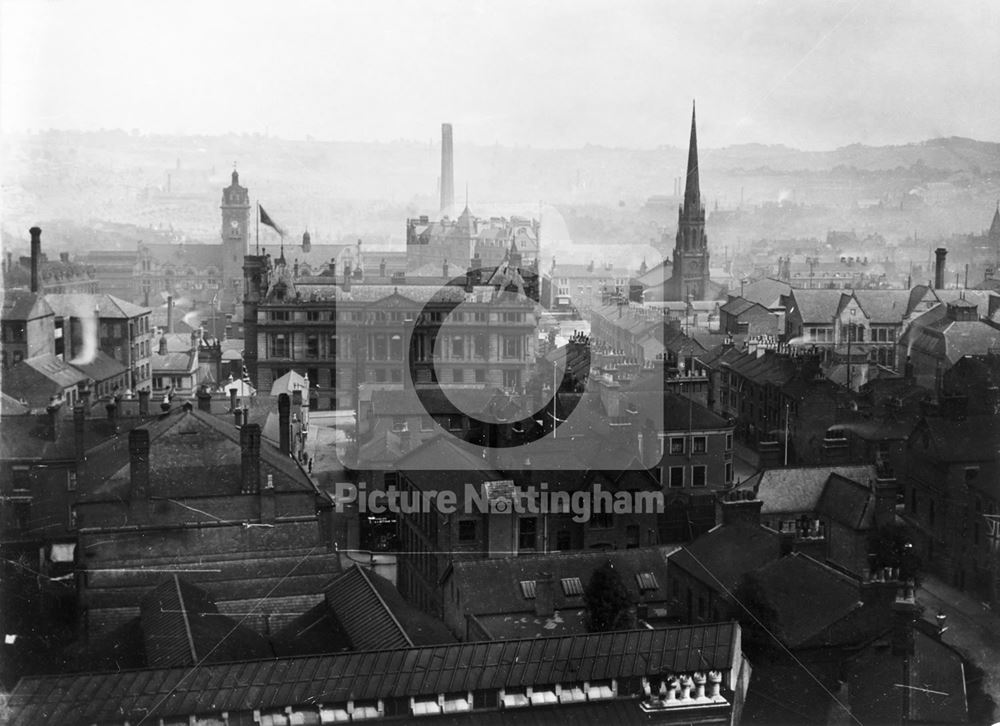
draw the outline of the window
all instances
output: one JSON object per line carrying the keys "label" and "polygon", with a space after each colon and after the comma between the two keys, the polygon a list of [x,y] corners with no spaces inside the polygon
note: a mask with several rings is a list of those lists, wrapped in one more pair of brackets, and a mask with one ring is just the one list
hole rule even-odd
{"label": "window", "polygon": [[522,341],[520,336],[505,335],[501,337],[503,346],[502,351],[503,357],[509,359],[517,359],[521,357],[522,345]]}
{"label": "window", "polygon": [[492,689],[482,689],[473,691],[473,709],[495,709],[499,707],[499,692]]}
{"label": "window", "polygon": [[288,357],[289,353],[288,341],[286,335],[282,334],[275,334],[271,336],[271,357],[283,358]]}
{"label": "window", "polygon": [[733,462],[725,462],[725,480],[726,484],[731,484],[733,481]]}
{"label": "window", "polygon": [[269,315],[269,319],[276,322],[278,321],[282,321],[286,322],[290,320],[290,311],[271,311]]}
{"label": "window", "polygon": [[306,354],[308,358],[319,358],[319,336],[311,334],[307,336],[307,347]]}
{"label": "window", "polygon": [[428,416],[421,416],[420,429],[423,432],[428,432],[434,430],[434,423],[432,418]]}
{"label": "window", "polygon": [[638,589],[642,593],[655,590],[659,587],[658,582],[653,572],[642,572],[636,573],[635,577]]}
{"label": "window", "polygon": [[684,439],[683,437],[670,437],[670,454],[673,455],[683,454],[685,450]]}
{"label": "window", "polygon": [[460,520],[458,530],[458,538],[460,542],[468,542],[476,540],[476,520]]}
{"label": "window", "polygon": [[408,430],[408,426],[406,420],[404,416],[392,416],[392,431],[397,432],[403,432]]}
{"label": "window", "polygon": [[483,334],[478,334],[473,338],[474,356],[478,358],[485,359],[487,356],[487,337]]}
{"label": "window", "polygon": [[516,370],[505,370],[503,373],[503,384],[506,389],[513,389],[519,387],[520,383],[520,371]]}
{"label": "window", "polygon": [[377,335],[372,337],[373,345],[373,360],[388,360],[388,349],[386,336],[382,335]]}
{"label": "window", "polygon": [[669,467],[669,486],[674,488],[684,487],[684,467]]}
{"label": "window", "polygon": [[389,356],[391,360],[402,360],[402,336],[398,334],[390,335],[389,344]]}
{"label": "window", "polygon": [[726,451],[732,451],[734,444],[733,437],[733,433],[726,433],[726,442],[725,447]]}
{"label": "window", "polygon": [[475,369],[475,383],[486,383],[486,373],[485,369]]}
{"label": "window", "polygon": [[535,599],[536,595],[536,580],[526,580],[524,581],[520,581],[520,585],[522,596],[526,599]]}
{"label": "window", "polygon": [[536,547],[537,529],[537,519],[534,517],[520,517],[518,523],[518,546],[520,550],[533,549]]}
{"label": "window", "polygon": [[561,585],[565,596],[582,596],[584,593],[582,582],[579,577],[561,578]]}
{"label": "window", "polygon": [[307,321],[315,322],[320,320],[320,311],[307,311],[306,315],[307,317]]}
{"label": "window", "polygon": [[693,453],[698,454],[702,454],[706,452],[707,448],[707,436],[693,436]]}
{"label": "window", "polygon": [[626,527],[626,549],[638,548],[639,544],[639,529],[638,525],[631,524]]}
{"label": "window", "polygon": [[464,369],[459,368],[455,368],[452,372],[453,376],[453,382],[461,384],[465,382],[465,373]]}
{"label": "window", "polygon": [[702,487],[706,486],[707,467],[703,465],[692,466],[692,487]]}
{"label": "window", "polygon": [[461,336],[453,336],[451,343],[451,358],[461,360],[465,358],[465,351],[464,338]]}

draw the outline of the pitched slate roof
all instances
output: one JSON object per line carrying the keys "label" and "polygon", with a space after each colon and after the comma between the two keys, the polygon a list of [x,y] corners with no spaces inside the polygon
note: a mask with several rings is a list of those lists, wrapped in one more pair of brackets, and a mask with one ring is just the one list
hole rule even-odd
{"label": "pitched slate roof", "polygon": [[269,657],[272,653],[266,639],[230,618],[220,614],[211,596],[205,591],[174,575],[145,596],[140,606],[140,621],[147,667],[191,666],[205,662],[213,663]]}
{"label": "pitched slate roof", "polygon": [[3,294],[2,309],[0,313],[0,319],[7,321],[31,320],[53,314],[53,311],[43,295],[20,290],[8,290]]}
{"label": "pitched slate roof", "polygon": [[771,278],[766,278],[745,284],[741,288],[741,296],[747,300],[757,303],[767,308],[781,307],[781,297],[789,294],[792,289],[789,283]]}
{"label": "pitched slate roof", "polygon": [[872,323],[877,324],[901,324],[907,313],[910,294],[909,290],[856,290],[853,294],[861,308]]}
{"label": "pitched slate roof", "polygon": [[754,572],[754,579],[760,584],[763,595],[776,613],[776,621],[772,629],[785,646],[792,648],[798,647],[822,632],[860,607],[858,583],[851,578],[801,553],[793,553],[765,565]]}
{"label": "pitched slate roof", "polygon": [[127,368],[118,361],[102,351],[97,351],[93,360],[88,363],[73,363],[72,366],[84,374],[89,378],[99,382],[107,380],[126,372]]}
{"label": "pitched slate roof", "polygon": [[[925,723],[929,724],[968,723],[965,676],[962,657],[949,646],[917,629],[914,633],[914,653],[906,660],[901,656],[893,654],[889,637],[883,638],[869,645],[848,667],[846,679],[849,683],[850,705],[852,713],[860,723]],[[885,696],[899,691],[898,685],[903,677],[909,683],[919,687],[910,689],[908,699]],[[902,713],[904,701],[909,705],[909,714]],[[903,666],[908,666],[908,673],[904,676]]]}
{"label": "pitched slate roof", "polygon": [[725,597],[736,588],[744,574],[755,570],[781,557],[781,536],[776,532],[764,527],[741,523],[741,524],[717,526],[670,556],[670,563],[679,567]]}
{"label": "pitched slate roof", "polygon": [[[675,547],[646,547],[620,551],[578,552],[455,561],[449,578],[462,595],[465,611],[483,619],[490,615],[487,626],[493,638],[507,638],[536,633],[581,632],[584,606],[583,591],[595,570],[610,562],[622,577],[633,602],[666,603],[669,599],[667,584],[667,558]],[[551,617],[534,618],[535,600],[526,598],[521,585],[523,581],[536,583],[543,572],[553,575],[554,608],[561,613]],[[641,590],[636,576],[642,573],[651,573],[653,588]],[[575,580],[581,589],[577,593],[571,583],[563,586],[563,580]]]}
{"label": "pitched slate roof", "polygon": [[[817,512],[832,475],[849,482],[859,482],[863,484],[876,478],[875,467],[870,465],[855,465],[832,467],[798,467],[767,469],[745,484],[748,486],[754,486],[757,498],[763,502],[762,515],[808,512]],[[841,491],[839,484],[836,490]]]}
{"label": "pitched slate roof", "polygon": [[198,668],[164,668],[106,673],[22,678],[7,699],[11,726],[42,723],[81,724],[162,719],[205,713],[211,703],[211,712],[240,712],[269,707],[315,706],[317,694],[322,694],[324,704],[381,698],[429,696],[473,690],[588,681],[713,670],[730,673],[739,654],[739,625],[730,622],[704,625],[438,646],[205,665]]}
{"label": "pitched slate roof", "polygon": [[151,312],[149,308],[141,307],[125,300],[109,294],[65,293],[50,293],[45,296],[47,301],[57,316],[68,317],[77,317],[83,315],[90,315],[96,310],[98,317],[102,319],[130,319]]}
{"label": "pitched slate roof", "polygon": [[840,306],[842,296],[846,295],[850,296],[850,292],[839,290],[811,289],[793,289],[790,294],[792,301],[789,307],[789,314],[797,308],[804,324],[814,324],[818,323],[831,324]]}
{"label": "pitched slate roof", "polygon": [[370,576],[356,563],[352,568],[329,583],[324,589],[325,601],[332,608],[355,648],[359,650],[375,650],[410,647],[415,644],[375,588]]}
{"label": "pitched slate roof", "polygon": [[[176,410],[151,421],[143,427],[150,431],[150,490],[163,497],[235,495],[241,491],[241,448],[238,430],[230,421],[196,410]],[[129,490],[131,478],[127,436],[94,450],[86,477],[98,484],[92,491],[81,492],[81,499],[116,501]],[[314,486],[294,461],[269,444],[262,442],[260,453],[261,486],[269,473],[273,474],[276,491],[312,491]]]}
{"label": "pitched slate roof", "polygon": [[46,406],[53,395],[61,395],[66,389],[88,381],[87,375],[51,354],[45,354],[23,360],[6,371],[3,377],[3,388],[8,394],[24,400],[33,408]]}

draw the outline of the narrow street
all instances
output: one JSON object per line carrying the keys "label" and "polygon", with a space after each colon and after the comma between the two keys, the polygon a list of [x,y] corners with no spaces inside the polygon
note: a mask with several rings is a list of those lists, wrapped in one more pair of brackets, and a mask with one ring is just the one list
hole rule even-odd
{"label": "narrow street", "polygon": [[[942,637],[943,642],[955,648],[984,671],[984,691],[1000,702],[1000,615],[984,608],[981,602],[931,576],[925,576],[917,594],[917,601],[926,607],[925,617],[932,618],[939,610],[947,615],[946,630]],[[1000,708],[994,710],[994,720],[1000,720]]]}

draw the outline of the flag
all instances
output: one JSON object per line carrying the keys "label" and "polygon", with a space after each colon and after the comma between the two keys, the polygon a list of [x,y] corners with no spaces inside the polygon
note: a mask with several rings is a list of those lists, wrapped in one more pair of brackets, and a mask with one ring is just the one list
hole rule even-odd
{"label": "flag", "polygon": [[285,231],[272,220],[260,204],[258,203],[260,222],[274,229],[280,235],[284,237]]}

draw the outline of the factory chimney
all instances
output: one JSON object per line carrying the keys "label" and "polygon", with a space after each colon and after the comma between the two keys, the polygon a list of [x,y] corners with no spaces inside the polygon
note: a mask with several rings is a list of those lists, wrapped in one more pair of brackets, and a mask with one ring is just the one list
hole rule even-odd
{"label": "factory chimney", "polygon": [[935,252],[936,259],[935,268],[934,290],[944,289],[945,261],[947,250],[946,248],[937,248]]}
{"label": "factory chimney", "polygon": [[33,227],[29,229],[30,237],[31,272],[30,283],[30,289],[33,294],[39,292],[39,267],[41,260],[41,229],[38,227]]}

